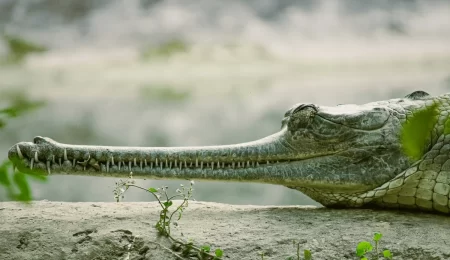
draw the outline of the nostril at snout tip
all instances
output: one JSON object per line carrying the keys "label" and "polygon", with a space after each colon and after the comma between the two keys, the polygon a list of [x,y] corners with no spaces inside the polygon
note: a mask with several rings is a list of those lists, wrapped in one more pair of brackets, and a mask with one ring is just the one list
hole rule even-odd
{"label": "nostril at snout tip", "polygon": [[13,162],[24,158],[22,151],[20,148],[19,144],[17,144],[10,148],[10,150],[8,152],[8,156],[9,160],[13,161]]}
{"label": "nostril at snout tip", "polygon": [[10,148],[8,152],[8,156],[9,160],[13,161],[18,160],[22,160],[30,157],[30,151],[32,151],[32,146],[33,148],[34,144],[29,142],[21,142],[17,143]]}

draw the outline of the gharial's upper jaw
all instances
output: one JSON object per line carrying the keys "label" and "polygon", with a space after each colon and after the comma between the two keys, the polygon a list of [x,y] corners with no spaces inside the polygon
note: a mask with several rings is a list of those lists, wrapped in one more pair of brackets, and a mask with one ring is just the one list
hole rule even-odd
{"label": "gharial's upper jaw", "polygon": [[[9,149],[8,154],[9,159],[20,171],[25,172],[35,172],[40,169],[45,169],[48,161],[55,161],[55,152],[58,151],[57,147],[58,143],[49,138],[48,138],[38,136],[33,139],[33,142],[20,142],[14,145]],[[39,167],[33,167],[35,166],[41,166]]]}
{"label": "gharial's upper jaw", "polygon": [[27,158],[30,158],[31,153],[36,150],[35,144],[31,142],[19,142],[11,147],[8,152],[8,158],[14,163],[19,163],[23,160]]}
{"label": "gharial's upper jaw", "polygon": [[38,136],[33,139],[33,142],[20,142],[11,147],[8,153],[8,156],[11,161],[18,160],[35,158],[35,161],[39,161],[39,159],[43,159],[47,160],[52,158],[43,158],[43,155],[50,154],[48,150],[50,149],[55,150],[54,148],[58,145],[56,142],[48,138]]}

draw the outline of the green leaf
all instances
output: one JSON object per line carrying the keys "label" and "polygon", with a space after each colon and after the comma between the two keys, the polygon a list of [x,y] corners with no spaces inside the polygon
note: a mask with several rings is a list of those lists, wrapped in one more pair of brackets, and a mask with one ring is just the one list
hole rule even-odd
{"label": "green leaf", "polygon": [[19,189],[20,192],[16,197],[17,200],[25,202],[26,201],[30,201],[31,199],[31,191],[28,183],[26,179],[25,174],[18,172],[14,174],[13,180]]}
{"label": "green leaf", "polygon": [[215,256],[218,257],[222,257],[223,255],[223,250],[221,249],[216,249],[215,252]]}
{"label": "green leaf", "polygon": [[172,201],[167,201],[162,204],[167,208],[169,207],[174,203]]}
{"label": "green leaf", "polygon": [[0,166],[0,184],[5,186],[8,187],[12,184],[11,183],[8,174],[8,168],[10,164],[10,162],[8,161],[4,161]]}
{"label": "green leaf", "polygon": [[312,258],[312,254],[310,250],[304,250],[304,259],[307,260],[311,260]]}
{"label": "green leaf", "polygon": [[362,257],[360,260],[368,260],[366,257]]}
{"label": "green leaf", "polygon": [[154,188],[149,188],[148,191],[152,193],[156,193],[158,191]]}
{"label": "green leaf", "polygon": [[373,248],[370,242],[365,241],[361,241],[357,246],[356,251],[357,256],[361,257],[365,255],[368,252],[372,251]]}
{"label": "green leaf", "polygon": [[390,251],[391,250],[384,250],[383,253],[383,255],[385,258],[392,259],[392,255]]}
{"label": "green leaf", "polygon": [[[435,102],[434,104],[421,110],[415,111],[410,115],[408,115],[408,119],[402,126],[401,136],[400,137],[403,150],[407,156],[414,161],[419,160],[423,156],[430,141],[434,126],[435,126],[438,120],[439,111],[438,110],[438,106]],[[443,132],[447,131],[445,128]]]}
{"label": "green leaf", "polygon": [[201,250],[205,252],[210,252],[210,246],[206,245],[204,246],[203,247],[202,245]]}
{"label": "green leaf", "polygon": [[374,234],[373,240],[375,241],[379,241],[382,237],[382,234],[378,232],[377,232],[375,233]]}

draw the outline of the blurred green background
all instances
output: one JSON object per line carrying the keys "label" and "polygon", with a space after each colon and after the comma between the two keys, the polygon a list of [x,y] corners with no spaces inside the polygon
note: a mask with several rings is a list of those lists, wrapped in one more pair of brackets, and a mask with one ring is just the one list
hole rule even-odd
{"label": "blurred green background", "polygon": [[[0,161],[6,158],[8,148],[20,141],[30,141],[37,135],[50,137],[60,142],[78,144],[145,146],[177,146],[230,144],[258,139],[279,130],[284,112],[294,104],[305,102],[331,106],[343,103],[362,103],[404,96],[416,90],[423,90],[435,95],[450,91],[450,2],[442,0],[420,1],[356,1],[352,0],[286,1],[171,1],[131,0],[127,1],[49,0],[21,1],[0,0],[0,110],[5,111],[0,118]],[[280,186],[242,183],[197,182],[195,196],[197,200],[241,204],[274,205],[317,204],[301,193]],[[34,198],[61,201],[114,201],[112,192],[115,179],[90,177],[54,175],[45,182],[30,180]],[[175,187],[184,181],[159,181],[145,180],[138,183],[144,186],[159,186],[164,184]],[[18,107],[35,104],[15,118],[6,110],[15,104],[22,100]],[[148,194],[132,190],[125,199],[129,201],[147,201]],[[9,200],[6,189],[0,188],[0,200]]]}

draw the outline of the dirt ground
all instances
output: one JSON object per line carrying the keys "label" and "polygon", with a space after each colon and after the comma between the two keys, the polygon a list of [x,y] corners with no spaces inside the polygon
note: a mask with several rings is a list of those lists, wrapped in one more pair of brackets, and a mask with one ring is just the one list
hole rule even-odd
{"label": "dirt ground", "polygon": [[[314,259],[358,259],[355,255],[355,247],[359,241],[371,239],[374,232],[381,232],[383,236],[380,249],[390,248],[395,260],[406,259],[450,259],[450,218],[445,216],[410,212],[388,211],[376,211],[367,209],[345,210],[303,207],[240,206],[201,202],[192,202],[184,213],[178,228],[171,233],[177,238],[192,239],[199,245],[207,244],[214,248],[222,248],[226,259],[261,259],[260,253],[265,252],[264,259],[283,259],[296,253],[292,240],[298,241],[302,249],[311,249]],[[0,260],[44,259],[48,260],[75,259],[115,259],[126,260],[149,259],[177,259],[170,251],[168,242],[157,235],[154,225],[158,218],[159,207],[155,202],[145,203],[77,203],[34,201],[29,206],[12,202],[0,202]]]}

